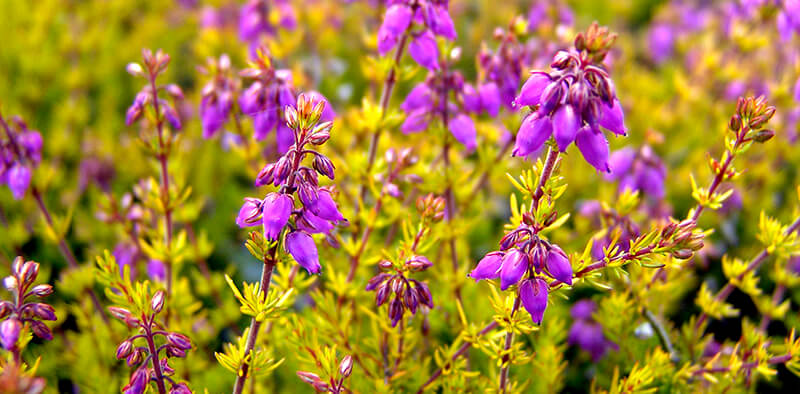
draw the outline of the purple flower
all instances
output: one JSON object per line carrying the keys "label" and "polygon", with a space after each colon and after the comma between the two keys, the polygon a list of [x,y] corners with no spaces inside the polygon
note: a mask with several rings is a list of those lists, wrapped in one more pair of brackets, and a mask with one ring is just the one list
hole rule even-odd
{"label": "purple flower", "polygon": [[567,147],[575,140],[579,127],[579,121],[572,106],[570,105],[562,105],[555,113],[553,117],[553,134],[559,149],[561,152],[565,152]]}
{"label": "purple flower", "polygon": [[468,111],[476,114],[481,112],[482,108],[481,97],[477,90],[470,84],[466,83],[462,90],[462,98],[464,109]]}
{"label": "purple flower", "polygon": [[663,198],[664,194],[664,183],[666,176],[666,168],[661,160],[655,154],[649,146],[644,146],[638,151],[628,147],[620,150],[613,153],[609,159],[609,163],[612,171],[606,175],[606,180],[618,180],[620,192],[626,189],[633,191],[641,191],[646,194],[657,200]]}
{"label": "purple flower", "polygon": [[550,77],[547,73],[537,71],[532,73],[521,89],[519,96],[515,100],[514,104],[517,106],[535,106],[540,104],[540,99],[543,91],[552,81]]}
{"label": "purple flower", "polygon": [[162,261],[154,259],[150,259],[147,264],[147,272],[148,276],[154,280],[159,281],[164,281],[166,278],[166,269],[164,264]]}
{"label": "purple flower", "polygon": [[418,108],[409,113],[401,126],[401,131],[405,134],[414,133],[424,131],[427,127],[431,119],[430,118],[431,112],[426,108]]}
{"label": "purple flower", "polygon": [[18,319],[14,318],[10,318],[0,323],[0,342],[5,350],[11,351],[16,345],[22,325]]}
{"label": "purple flower", "polygon": [[237,217],[236,223],[239,227],[244,228],[258,225],[261,221],[262,211],[261,207],[262,203],[260,200],[252,198],[245,198],[245,202],[241,208]]}
{"label": "purple flower", "polygon": [[423,82],[418,84],[414,87],[400,106],[401,110],[408,112],[421,108],[431,108],[433,105],[432,94],[431,90],[426,82]]}
{"label": "purple flower", "polygon": [[426,31],[414,37],[409,44],[408,50],[412,58],[420,65],[430,70],[434,71],[440,68],[438,61],[439,54],[434,35],[428,31]]}
{"label": "purple flower", "polygon": [[338,209],[333,199],[329,190],[325,189],[319,189],[316,200],[311,204],[310,208],[313,213],[321,218],[331,221],[341,221],[345,219]]}
{"label": "purple flower", "polygon": [[490,82],[479,85],[480,99],[481,106],[486,111],[489,116],[494,117],[498,116],[500,105],[500,93],[497,84]]}
{"label": "purple flower", "polygon": [[405,33],[411,21],[412,11],[410,7],[404,4],[394,4],[387,9],[381,26],[378,32],[378,50],[381,55],[384,55],[392,49],[397,43],[400,36]]}
{"label": "purple flower", "polygon": [[603,133],[598,130],[588,125],[580,129],[576,137],[575,143],[588,163],[595,167],[598,171],[609,172],[610,168],[608,164],[608,160],[609,152],[608,143]]}
{"label": "purple flower", "polygon": [[519,291],[519,297],[521,298],[522,304],[530,315],[533,322],[537,324],[541,324],[547,306],[549,287],[546,281],[540,278],[531,278],[523,281],[520,286]]}
{"label": "purple flower", "polygon": [[526,156],[541,148],[547,140],[552,134],[552,121],[550,117],[546,117],[540,116],[537,112],[529,115],[524,119],[517,135],[515,146],[512,155],[515,156]]}
{"label": "purple flower", "polygon": [[200,114],[203,136],[204,139],[212,138],[222,127],[228,116],[232,104],[230,96],[214,97],[216,96],[209,96],[202,99],[199,112]]}
{"label": "purple flower", "polygon": [[529,262],[528,255],[518,249],[514,248],[503,256],[501,271],[500,270],[501,289],[505,290],[512,285],[517,284],[522,277],[527,272]]}
{"label": "purple flower", "polygon": [[551,249],[547,254],[546,265],[548,271],[552,277],[568,285],[572,285],[572,268],[569,259],[559,246],[553,245]]}
{"label": "purple flower", "polygon": [[457,36],[454,25],[447,8],[447,3],[439,4],[432,2],[426,8],[425,20],[433,33],[451,40],[455,40]]}
{"label": "purple flower", "polygon": [[476,268],[468,275],[477,281],[484,279],[495,279],[499,277],[503,259],[505,254],[502,252],[492,252],[485,255],[483,259],[480,260]]}
{"label": "purple flower", "polygon": [[568,342],[573,345],[577,345],[590,354],[595,362],[602,358],[610,348],[616,348],[616,345],[605,338],[602,326],[593,320],[592,315],[596,308],[595,303],[590,300],[582,300],[575,303],[570,313],[575,320],[569,331],[568,338]]}
{"label": "purple flower", "polygon": [[472,151],[477,147],[476,138],[476,130],[473,122],[471,118],[464,114],[459,114],[449,121],[448,128],[452,135],[461,143],[466,147],[467,151]]}
{"label": "purple flower", "polygon": [[13,198],[16,200],[21,200],[24,196],[30,184],[32,174],[29,167],[18,162],[12,165],[6,176],[7,177],[6,181],[12,193]]}
{"label": "purple flower", "polygon": [[312,237],[308,234],[302,231],[293,231],[286,236],[285,247],[288,253],[303,267],[311,274],[316,274],[320,272],[321,267],[319,262],[317,249]]}
{"label": "purple flower", "polygon": [[618,135],[625,136],[627,135],[627,129],[624,124],[624,115],[619,101],[615,99],[612,106],[605,105],[603,106],[602,113],[599,123],[601,126]]}
{"label": "purple flower", "polygon": [[676,35],[673,27],[665,23],[658,23],[651,27],[648,36],[648,50],[649,48],[651,58],[658,64],[662,63],[672,55],[674,48],[676,37]]}
{"label": "purple flower", "polygon": [[122,242],[116,245],[113,251],[113,255],[120,269],[120,277],[122,277],[124,273],[124,267],[128,265],[132,277],[135,277],[135,265],[134,267],[135,258],[138,253],[138,249],[136,245]]}
{"label": "purple flower", "polygon": [[293,205],[291,197],[282,193],[270,193],[265,198],[262,205],[262,209],[264,234],[269,240],[277,240],[287,223],[292,211]]}

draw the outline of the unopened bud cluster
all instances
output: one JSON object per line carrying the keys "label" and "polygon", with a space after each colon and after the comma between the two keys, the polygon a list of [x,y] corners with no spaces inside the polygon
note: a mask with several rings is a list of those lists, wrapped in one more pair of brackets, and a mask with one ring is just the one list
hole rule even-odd
{"label": "unopened bud cluster", "polygon": [[730,130],[736,134],[738,139],[742,142],[746,142],[753,141],[762,143],[767,141],[775,135],[775,131],[764,128],[769,121],[774,116],[776,109],[774,106],[769,105],[764,96],[760,96],[756,98],[752,97],[744,98],[740,97],[737,102],[735,114],[730,119],[728,126]]}
{"label": "unopened bud cluster", "polygon": [[314,373],[305,371],[297,371],[297,376],[304,382],[312,386],[316,392],[326,393],[327,392],[337,394],[344,392],[348,392],[350,391],[344,388],[344,380],[346,379],[351,375],[353,367],[353,359],[351,355],[347,355],[341,360],[337,369],[337,374],[331,377],[327,382],[318,375]]}
{"label": "unopened bud cluster", "polygon": [[5,319],[0,325],[0,343],[5,350],[18,352],[18,342],[21,330],[25,327],[29,328],[35,336],[45,340],[53,340],[52,331],[42,322],[57,320],[54,308],[48,304],[37,302],[32,302],[30,298],[41,298],[53,294],[53,287],[48,284],[34,285],[39,272],[39,264],[32,261],[26,261],[19,256],[12,262],[12,274],[3,280],[3,285],[12,295],[13,301],[0,301],[0,319]]}
{"label": "unopened bud cluster", "polygon": [[158,96],[159,91],[164,93],[175,101],[182,100],[184,96],[181,88],[174,84],[160,86],[155,83],[156,78],[165,71],[170,61],[170,56],[159,49],[155,54],[150,49],[143,49],[143,67],[137,63],[129,63],[126,70],[133,76],[145,78],[147,82],[136,96],[134,102],[128,109],[126,115],[126,125],[130,126],[142,118],[147,112],[148,107],[153,109],[153,123],[161,128],[164,118],[174,130],[180,130],[183,125],[175,106],[165,99]]}
{"label": "unopened bud cluster", "polygon": [[35,130],[30,130],[25,122],[20,117],[16,116],[11,119],[10,125],[2,118],[4,133],[0,129],[0,183],[8,186],[15,200],[21,200],[25,195],[31,181],[33,169],[40,164],[43,141],[40,133]]}
{"label": "unopened bud cluster", "polygon": [[[123,389],[125,393],[138,394],[145,392],[151,380],[166,379],[173,384],[170,393],[174,394],[191,392],[185,383],[178,383],[168,377],[174,374],[174,370],[169,364],[169,358],[186,358],[186,352],[192,348],[191,340],[185,335],[179,333],[165,331],[161,325],[156,321],[156,316],[163,310],[166,295],[163,290],[159,290],[152,296],[149,309],[142,312],[138,315],[126,309],[117,307],[109,307],[108,309],[112,316],[122,321],[129,327],[138,330],[137,334],[131,336],[120,343],[116,351],[116,359],[125,359],[128,366],[135,368],[129,379],[129,383]],[[162,344],[156,348],[156,340],[160,336]],[[157,349],[153,353],[150,349]]]}

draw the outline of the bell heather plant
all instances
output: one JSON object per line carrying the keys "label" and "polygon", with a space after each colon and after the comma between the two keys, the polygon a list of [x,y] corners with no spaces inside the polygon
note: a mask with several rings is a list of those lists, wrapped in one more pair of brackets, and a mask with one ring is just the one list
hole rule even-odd
{"label": "bell heather plant", "polygon": [[3,8],[0,90],[0,268],[9,297],[0,301],[0,392],[246,393],[277,392],[653,392],[784,391],[796,385],[800,364],[798,289],[800,285],[800,194],[796,148],[800,122],[800,34],[797,1],[610,3],[540,0],[527,3],[427,0],[297,2],[286,0],[140,2],[135,6],[90,0],[68,4],[13,2]]}

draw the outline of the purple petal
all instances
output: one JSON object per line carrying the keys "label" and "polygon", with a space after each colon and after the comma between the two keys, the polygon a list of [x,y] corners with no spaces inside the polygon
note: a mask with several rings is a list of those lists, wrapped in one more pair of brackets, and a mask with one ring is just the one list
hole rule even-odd
{"label": "purple petal", "polygon": [[415,110],[408,114],[405,120],[401,126],[401,131],[405,134],[414,133],[422,131],[426,129],[430,120],[430,112],[429,108],[424,108],[424,107]]}
{"label": "purple petal", "polygon": [[261,216],[261,204],[258,199],[249,198],[245,198],[245,202],[241,208],[237,217],[236,223],[239,227],[244,228],[254,226],[259,224],[259,219]]}
{"label": "purple petal", "polygon": [[530,315],[534,323],[541,324],[547,305],[549,286],[545,281],[539,278],[538,278],[524,280],[519,289],[519,295],[523,305]]}
{"label": "purple petal", "polygon": [[430,31],[425,31],[425,32],[413,38],[409,45],[409,53],[414,60],[420,65],[430,70],[435,71],[439,69],[438,56],[438,50],[434,36]]}
{"label": "purple petal", "polygon": [[565,152],[567,148],[575,139],[578,130],[580,126],[579,121],[572,106],[567,104],[568,105],[562,105],[555,113],[553,117],[553,134],[559,149],[561,152]]}
{"label": "purple petal", "polygon": [[464,114],[459,114],[451,120],[448,125],[448,129],[456,139],[466,147],[467,151],[473,151],[476,147],[476,130],[473,122],[471,118]]}
{"label": "purple petal", "polygon": [[400,106],[401,110],[407,113],[419,108],[428,108],[432,107],[431,90],[425,82],[423,82],[418,84],[414,87]]}
{"label": "purple petal", "polygon": [[481,98],[479,94],[471,84],[465,83],[463,88],[462,93],[464,109],[470,112],[478,114],[482,109],[481,102]]}
{"label": "purple petal", "polygon": [[519,95],[515,100],[515,105],[519,107],[524,106],[535,106],[540,104],[540,100],[542,93],[546,87],[550,84],[551,80],[550,76],[546,73],[542,72],[534,72],[528,79],[522,87]]}
{"label": "purple petal", "polygon": [[548,253],[546,262],[547,270],[552,276],[554,278],[568,285],[572,285],[572,277],[573,271],[569,260],[565,253],[557,246],[553,245],[551,249]]}
{"label": "purple petal", "polygon": [[281,232],[286,225],[293,209],[293,204],[292,200],[288,195],[281,193],[269,193],[263,201],[262,209],[264,234],[269,240],[276,240],[280,236]]}
{"label": "purple petal", "polygon": [[430,8],[428,21],[432,31],[437,35],[444,37],[452,41],[456,39],[457,37],[453,22],[445,5],[432,5]]}
{"label": "purple petal", "polygon": [[624,115],[620,104],[618,100],[614,99],[612,106],[604,105],[602,107],[602,112],[599,123],[601,126],[618,135],[627,136],[627,130],[624,124]]}
{"label": "purple petal", "polygon": [[313,239],[310,235],[302,231],[293,231],[286,236],[286,249],[291,256],[304,268],[311,274],[319,273],[321,268],[319,261],[317,249]]}
{"label": "purple petal", "polygon": [[605,172],[609,172],[608,160],[609,152],[608,143],[603,133],[598,130],[593,129],[587,125],[580,129],[576,137],[575,143],[588,163],[595,167],[598,171]]}
{"label": "purple petal", "polygon": [[492,82],[479,85],[480,98],[482,107],[486,110],[490,117],[495,117],[498,115],[500,106],[500,93],[497,85],[493,82]]}
{"label": "purple petal", "polygon": [[518,249],[514,248],[503,257],[500,275],[501,283],[501,289],[505,290],[509,287],[519,282],[519,281],[526,272],[528,268],[528,256]]}
{"label": "purple petal", "polygon": [[606,180],[615,180],[619,179],[630,171],[636,154],[636,150],[630,147],[626,147],[616,151],[611,154],[609,160],[609,164],[611,172],[606,174]]}
{"label": "purple petal", "polygon": [[335,221],[340,221],[345,219],[338,209],[329,191],[325,189],[320,189],[318,192],[318,197],[310,207],[309,207],[314,214],[324,219]]}
{"label": "purple petal", "polygon": [[30,184],[32,173],[30,168],[19,163],[15,163],[10,169],[7,174],[7,182],[10,189],[15,200],[21,200],[24,196]]}
{"label": "purple petal", "polygon": [[504,253],[500,252],[491,252],[484,256],[479,262],[475,269],[468,275],[477,281],[484,279],[495,279],[499,277],[503,256],[504,258]]}
{"label": "purple petal", "polygon": [[285,124],[281,122],[277,127],[276,138],[279,152],[284,153],[288,151],[290,147],[294,144],[295,140],[294,132]]}
{"label": "purple petal", "polygon": [[540,148],[552,134],[552,122],[550,118],[546,116],[542,116],[537,113],[533,113],[524,119],[516,137],[515,147],[512,153],[513,156],[527,156]]}
{"label": "purple petal", "polygon": [[384,20],[378,32],[378,50],[381,55],[384,55],[392,49],[396,44],[400,36],[406,31],[411,20],[411,8],[404,4],[395,4],[388,8],[384,16]]}
{"label": "purple petal", "polygon": [[570,311],[572,317],[577,320],[587,320],[591,319],[593,314],[597,307],[595,303],[591,300],[585,299],[579,301],[574,304]]}

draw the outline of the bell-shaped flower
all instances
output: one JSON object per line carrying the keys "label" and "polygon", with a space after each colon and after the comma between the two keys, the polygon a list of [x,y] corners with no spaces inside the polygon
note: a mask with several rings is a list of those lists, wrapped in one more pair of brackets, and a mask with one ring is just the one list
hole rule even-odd
{"label": "bell-shaped flower", "polygon": [[513,156],[527,156],[542,147],[546,141],[552,134],[552,122],[549,116],[541,116],[537,112],[529,115],[524,119],[517,135],[514,149],[512,153]]}
{"label": "bell-shaped flower", "polygon": [[505,290],[512,285],[517,284],[528,269],[528,255],[516,248],[515,248],[508,251],[503,258],[501,272],[500,271],[501,289]]}
{"label": "bell-shaped flower", "polygon": [[580,120],[571,105],[567,104],[559,107],[555,112],[553,116],[553,131],[554,137],[560,151],[564,152],[567,148],[575,139],[580,126]]}
{"label": "bell-shaped flower", "polygon": [[435,71],[440,68],[438,61],[439,54],[435,38],[430,31],[425,31],[412,39],[408,46],[409,53],[414,60],[420,65],[430,70]]}
{"label": "bell-shaped flower", "polygon": [[275,240],[280,236],[281,232],[286,225],[293,209],[293,201],[289,195],[281,193],[271,193],[267,195],[262,204],[262,208],[264,235],[271,240]]}
{"label": "bell-shaped flower", "polygon": [[524,307],[530,315],[534,323],[541,324],[547,306],[549,287],[546,281],[540,278],[531,278],[523,281],[520,286],[519,291],[519,296]]}
{"label": "bell-shaped flower", "polygon": [[318,252],[316,246],[312,237],[303,231],[293,231],[286,236],[285,247],[288,253],[304,268],[311,274],[315,274],[320,272],[321,267],[319,263]]}
{"label": "bell-shaped flower", "polygon": [[519,107],[524,106],[535,106],[540,104],[541,95],[544,90],[552,81],[549,75],[543,72],[533,72],[521,89],[520,93],[515,100],[515,105]]}
{"label": "bell-shaped flower", "polygon": [[387,9],[382,24],[379,29],[377,36],[378,42],[378,50],[381,55],[384,55],[392,49],[397,43],[399,38],[406,30],[411,22],[412,12],[411,8],[407,5],[403,4],[394,4]]}
{"label": "bell-shaped flower", "polygon": [[309,207],[313,213],[321,218],[332,221],[341,221],[345,219],[338,209],[333,199],[329,190],[325,189],[318,189],[317,198]]}
{"label": "bell-shaped flower", "polygon": [[464,114],[459,114],[449,121],[448,126],[449,130],[456,140],[465,145],[467,151],[471,151],[475,149],[477,145],[476,142],[476,130],[473,122],[471,118]]}
{"label": "bell-shaped flower", "polygon": [[624,115],[618,99],[614,99],[612,107],[606,104],[602,106],[601,114],[599,122],[601,126],[618,135],[625,136],[627,135],[627,129],[624,124]]}
{"label": "bell-shaped flower", "polygon": [[500,270],[502,266],[502,261],[505,254],[497,251],[486,254],[478,263],[475,269],[473,269],[469,276],[477,281],[484,279],[497,279],[500,275]]}
{"label": "bell-shaped flower", "polygon": [[599,171],[606,172],[610,171],[608,163],[609,150],[608,143],[603,133],[587,124],[578,131],[575,142],[586,161],[593,166]]}
{"label": "bell-shaped flower", "polygon": [[548,252],[545,264],[548,271],[552,277],[568,285],[572,285],[572,268],[569,259],[563,251],[557,245],[552,245],[551,249]]}

